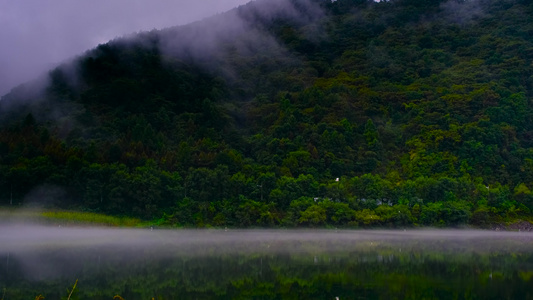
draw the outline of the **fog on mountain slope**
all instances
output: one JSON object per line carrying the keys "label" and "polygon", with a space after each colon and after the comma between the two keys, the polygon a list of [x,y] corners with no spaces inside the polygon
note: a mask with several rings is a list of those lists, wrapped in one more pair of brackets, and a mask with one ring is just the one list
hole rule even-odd
{"label": "fog on mountain slope", "polygon": [[100,46],[50,72],[50,84],[40,95],[22,87],[2,99],[0,126],[0,202],[24,204],[41,194],[45,200],[61,194],[61,200],[51,206],[119,215],[130,215],[168,225],[191,226],[436,226],[478,226],[486,228],[530,219],[533,206],[533,141],[533,83],[531,2],[523,0],[442,1],[400,0],[384,2],[341,0],[257,1],[204,21],[114,40]]}
{"label": "fog on mountain slope", "polygon": [[94,1],[40,0],[24,0],[20,1],[0,0],[0,34],[3,46],[0,52],[0,96],[5,94],[12,88],[45,72],[67,59],[114,38],[136,32],[162,28],[185,24],[225,11],[248,2],[250,0],[200,0],[192,1],[180,0],[176,1],[164,0],[157,1],[137,0]]}

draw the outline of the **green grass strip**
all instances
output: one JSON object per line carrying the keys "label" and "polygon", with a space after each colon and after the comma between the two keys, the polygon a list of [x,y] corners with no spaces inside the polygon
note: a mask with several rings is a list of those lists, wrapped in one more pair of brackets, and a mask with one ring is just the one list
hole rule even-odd
{"label": "green grass strip", "polygon": [[127,217],[120,217],[110,216],[102,214],[89,212],[65,211],[46,211],[39,214],[43,217],[48,221],[64,222],[68,224],[77,224],[100,225],[110,226],[131,227],[137,227],[147,225],[140,220],[135,218]]}

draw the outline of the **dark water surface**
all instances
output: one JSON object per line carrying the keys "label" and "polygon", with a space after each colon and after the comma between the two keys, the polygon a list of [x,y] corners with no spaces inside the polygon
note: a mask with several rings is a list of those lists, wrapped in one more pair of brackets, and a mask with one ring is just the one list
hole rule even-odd
{"label": "dark water surface", "polygon": [[450,230],[365,231],[306,230],[178,230],[66,228],[5,224],[0,227],[0,299],[33,299],[41,293],[46,299],[66,299],[70,288],[78,279],[77,292],[72,299],[111,299],[117,294],[126,299],[334,299],[467,299],[533,299],[533,233]]}

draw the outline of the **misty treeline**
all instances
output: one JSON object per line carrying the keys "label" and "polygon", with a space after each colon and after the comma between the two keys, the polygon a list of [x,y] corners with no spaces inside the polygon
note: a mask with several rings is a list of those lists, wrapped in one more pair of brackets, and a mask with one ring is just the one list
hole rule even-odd
{"label": "misty treeline", "polygon": [[400,0],[376,2],[360,0],[279,0],[254,2],[197,23],[115,39],[51,71],[48,78],[17,87],[0,101],[0,200],[2,204],[24,205],[35,203],[48,206],[134,216],[166,224],[192,226],[388,226],[485,224],[520,219],[531,219],[533,178],[533,39],[533,5],[528,1],[498,0],[444,1]]}

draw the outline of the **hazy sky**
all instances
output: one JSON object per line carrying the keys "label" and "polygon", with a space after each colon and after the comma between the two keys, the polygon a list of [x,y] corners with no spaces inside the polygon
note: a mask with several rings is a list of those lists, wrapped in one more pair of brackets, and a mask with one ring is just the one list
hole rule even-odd
{"label": "hazy sky", "polygon": [[60,62],[119,36],[138,31],[149,30],[190,23],[249,2],[251,0],[0,0],[0,96],[6,93],[15,86],[31,79],[48,70]]}

